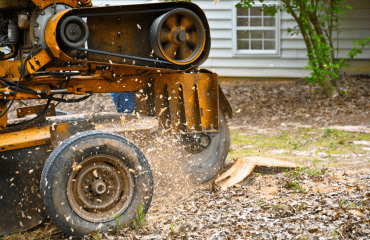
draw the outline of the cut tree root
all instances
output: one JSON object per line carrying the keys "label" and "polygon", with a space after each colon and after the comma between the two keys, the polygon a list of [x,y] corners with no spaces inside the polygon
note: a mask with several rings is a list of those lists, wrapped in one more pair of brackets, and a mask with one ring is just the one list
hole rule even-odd
{"label": "cut tree root", "polygon": [[269,157],[259,156],[252,156],[250,157],[244,157],[236,159],[236,160],[232,167],[215,180],[215,184],[216,183],[224,190],[240,182],[252,173],[252,172],[256,166],[280,167],[295,168],[304,168],[304,166],[302,165],[286,161],[281,159]]}

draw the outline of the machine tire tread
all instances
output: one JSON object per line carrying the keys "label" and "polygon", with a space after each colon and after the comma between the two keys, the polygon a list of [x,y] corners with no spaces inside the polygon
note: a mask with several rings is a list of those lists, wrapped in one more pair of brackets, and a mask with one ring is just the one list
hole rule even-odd
{"label": "machine tire tread", "polygon": [[[88,229],[87,221],[81,218],[74,224],[77,230],[75,231],[69,226],[64,224],[60,219],[60,217],[54,207],[53,202],[52,188],[51,188],[54,178],[54,174],[61,170],[63,165],[63,157],[57,157],[59,156],[63,156],[69,151],[71,147],[82,141],[86,141],[99,138],[107,138],[119,141],[133,150],[136,154],[141,167],[143,168],[142,175],[149,182],[148,191],[144,193],[147,195],[144,203],[143,204],[143,211],[145,214],[148,210],[152,199],[153,191],[153,179],[149,164],[144,155],[137,146],[127,139],[119,135],[108,132],[94,130],[86,132],[79,133],[67,139],[60,144],[55,149],[50,155],[44,166],[41,176],[40,186],[41,192],[41,197],[43,201],[45,209],[49,217],[55,225],[68,235],[83,236],[92,232],[97,232],[97,229]],[[137,188],[135,187],[133,199],[129,206],[121,216],[125,214],[132,205],[139,205],[137,202],[143,200],[136,196],[137,192]],[[99,230],[106,231],[110,228],[108,227],[116,224],[116,220],[110,220],[112,221],[102,223],[107,227]],[[139,185],[137,182],[138,175],[137,177],[135,173],[134,182],[135,185]],[[94,224],[98,226],[99,222]],[[68,201],[65,205],[69,205]],[[132,224],[130,222],[126,224]]]}

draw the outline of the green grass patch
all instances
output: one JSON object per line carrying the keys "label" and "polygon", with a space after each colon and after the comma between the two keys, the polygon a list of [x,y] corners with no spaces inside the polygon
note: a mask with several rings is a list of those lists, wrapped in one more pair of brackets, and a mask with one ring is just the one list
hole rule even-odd
{"label": "green grass patch", "polygon": [[[366,141],[370,141],[370,134],[346,132],[342,130],[328,129],[317,129],[305,128],[303,129],[294,129],[287,131],[283,131],[279,133],[271,134],[241,133],[240,130],[231,130],[231,149],[229,153],[229,159],[232,159],[244,156],[265,155],[270,155],[288,158],[291,156],[296,156],[291,152],[296,151],[315,151],[316,158],[319,152],[323,152],[329,156],[337,154],[358,153],[364,152],[362,146],[350,144],[351,142],[364,140]],[[279,150],[283,152],[275,152],[275,155],[271,152],[274,150]],[[305,157],[299,156],[300,160]],[[310,160],[315,160],[311,157],[309,157]]]}

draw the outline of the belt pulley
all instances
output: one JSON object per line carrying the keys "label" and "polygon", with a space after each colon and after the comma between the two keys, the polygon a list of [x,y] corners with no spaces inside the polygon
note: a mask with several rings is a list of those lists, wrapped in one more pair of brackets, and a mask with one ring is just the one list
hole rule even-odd
{"label": "belt pulley", "polygon": [[187,9],[174,9],[158,17],[153,23],[150,30],[150,42],[155,54],[166,61],[157,60],[101,51],[90,49],[82,48],[88,38],[89,32],[88,26],[84,20],[78,16],[70,16],[66,18],[60,23],[59,32],[59,39],[61,43],[70,48],[106,55],[161,63],[168,64],[185,65],[194,62],[200,55],[204,49],[205,43],[205,31],[202,22],[195,13]]}
{"label": "belt pulley", "polygon": [[40,26],[35,31],[34,37],[38,47],[41,52],[33,57],[27,66],[28,72],[32,74],[53,60],[52,66],[66,67],[64,63],[54,59],[59,59],[65,62],[84,64],[94,63],[99,64],[110,64],[178,70],[185,70],[200,65],[207,59],[210,48],[210,40],[209,27],[204,12],[194,4],[183,2],[162,3],[139,5],[83,8],[71,9],[67,6],[59,5],[57,14],[52,15],[49,8],[45,9],[45,19],[41,17],[43,12],[39,15],[37,22]]}
{"label": "belt pulley", "polygon": [[[208,55],[209,50],[205,51],[205,47],[210,47],[205,43],[208,40],[206,34],[208,27],[204,25],[200,16],[192,10],[184,8],[169,7],[165,8],[153,9],[148,9],[140,11],[102,12],[77,12],[73,11],[62,18],[58,26],[58,30],[57,34],[58,42],[68,55],[69,50],[77,50],[91,53],[95,55],[102,55],[137,60],[170,66],[181,66],[193,64],[198,65],[197,61],[201,55]],[[143,31],[148,31],[147,39],[137,39],[138,42],[143,41],[151,44],[147,47],[152,50],[145,56],[139,56],[132,54],[119,51],[116,52],[111,49],[102,47],[97,48],[89,44],[89,48],[83,47],[87,39],[94,39],[95,35],[89,37],[89,33],[94,34],[89,31],[90,26],[81,18],[117,17],[118,19],[123,16],[132,15],[137,14],[158,16],[152,20],[150,28]],[[121,32],[127,30],[123,26]],[[162,16],[157,14],[162,12]],[[137,36],[130,35],[134,38]],[[116,41],[112,40],[113,44]]]}
{"label": "belt pulley", "polygon": [[204,49],[205,43],[205,31],[202,22],[195,13],[187,9],[175,9],[164,14],[157,18],[153,23],[150,30],[150,37],[151,45],[156,55],[173,63],[179,65],[189,64],[195,61],[200,55]]}
{"label": "belt pulley", "polygon": [[70,16],[65,19],[60,23],[59,32],[59,36],[62,43],[69,47],[74,48],[83,46],[87,40],[89,35],[89,30],[88,26],[85,21],[81,18],[77,16]]}

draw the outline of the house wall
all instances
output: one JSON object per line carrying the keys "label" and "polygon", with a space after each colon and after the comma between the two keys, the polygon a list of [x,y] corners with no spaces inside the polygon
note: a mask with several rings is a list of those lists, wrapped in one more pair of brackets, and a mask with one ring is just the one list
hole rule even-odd
{"label": "house wall", "polygon": [[[285,12],[281,13],[279,17],[280,25],[280,54],[276,55],[245,55],[235,54],[233,47],[235,43],[233,34],[235,10],[233,10],[234,5],[239,1],[221,0],[214,5],[214,0],[193,0],[192,2],[197,4],[204,10],[209,22],[211,30],[211,49],[209,59],[201,66],[217,73],[221,76],[242,77],[284,77],[291,78],[309,76],[310,71],[302,69],[308,62],[306,47],[301,34],[292,38],[290,33],[286,32],[288,28],[293,28],[296,24],[293,18]],[[339,57],[346,57],[348,53],[353,47],[353,40],[359,40],[364,38],[370,36],[370,5],[368,0],[348,0],[346,3],[354,8],[351,10],[347,10],[342,14],[341,25],[342,32],[339,36]],[[350,67],[343,69],[348,73],[370,73],[370,47],[366,47],[361,55],[357,56],[354,61],[350,62]],[[95,6],[108,4],[113,5],[138,3],[147,1],[101,0],[92,0]],[[337,47],[337,41],[334,46]]]}

